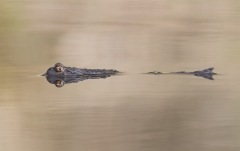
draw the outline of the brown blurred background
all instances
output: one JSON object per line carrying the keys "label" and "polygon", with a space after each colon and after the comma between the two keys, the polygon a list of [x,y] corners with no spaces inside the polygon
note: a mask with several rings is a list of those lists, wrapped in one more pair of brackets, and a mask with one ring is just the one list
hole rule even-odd
{"label": "brown blurred background", "polygon": [[[78,0],[62,0],[22,1],[0,0],[0,66],[1,70],[0,105],[0,151],[7,151],[117,151],[207,151],[233,151],[240,150],[240,127],[239,96],[240,30],[240,1],[236,0],[130,0]],[[123,72],[123,74],[104,79],[83,81],[76,84],[69,84],[59,89],[47,82],[45,78],[40,75],[57,62],[60,62],[67,66],[86,68],[98,68],[115,69]],[[189,75],[148,75],[143,73],[156,70],[168,72],[173,71],[188,71],[201,70],[209,67],[215,67],[214,71],[220,74],[214,77],[213,81]]]}

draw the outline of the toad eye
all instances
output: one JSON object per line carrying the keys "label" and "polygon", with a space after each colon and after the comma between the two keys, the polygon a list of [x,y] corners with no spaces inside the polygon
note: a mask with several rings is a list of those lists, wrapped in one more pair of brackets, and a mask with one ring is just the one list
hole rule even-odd
{"label": "toad eye", "polygon": [[57,66],[53,69],[57,72],[60,72],[61,70],[59,66]]}
{"label": "toad eye", "polygon": [[59,66],[57,66],[53,69],[57,72],[63,72],[64,71],[63,67]]}

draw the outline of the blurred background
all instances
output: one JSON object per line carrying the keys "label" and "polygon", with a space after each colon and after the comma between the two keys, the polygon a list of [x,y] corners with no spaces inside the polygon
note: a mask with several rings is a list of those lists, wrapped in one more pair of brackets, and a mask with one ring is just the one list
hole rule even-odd
{"label": "blurred background", "polygon": [[[240,150],[240,117],[239,106],[240,47],[240,1],[236,0],[112,0],[48,0],[34,1],[24,0],[20,1],[6,0],[0,0],[0,67],[1,71],[0,104],[0,151],[7,151],[140,151],[184,151],[233,151]],[[67,66],[83,68],[115,69],[124,73],[105,79],[87,80],[73,84],[68,84],[61,88],[57,88],[40,75],[46,72],[48,68],[53,66],[56,62],[60,62]],[[192,71],[205,69],[209,67],[215,67],[214,71],[221,75],[214,76],[214,81],[190,75],[148,75],[143,73],[157,70],[166,72],[175,71]]]}

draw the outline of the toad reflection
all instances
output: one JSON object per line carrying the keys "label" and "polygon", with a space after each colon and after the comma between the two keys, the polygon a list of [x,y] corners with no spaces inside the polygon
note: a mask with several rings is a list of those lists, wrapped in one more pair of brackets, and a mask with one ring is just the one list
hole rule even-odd
{"label": "toad reflection", "polygon": [[50,76],[46,76],[47,81],[51,84],[53,84],[58,88],[60,88],[64,86],[65,84],[78,83],[78,82],[90,79],[104,79],[108,77],[110,77],[110,75],[104,75],[92,76],[86,75],[84,76],[68,77],[64,77]]}

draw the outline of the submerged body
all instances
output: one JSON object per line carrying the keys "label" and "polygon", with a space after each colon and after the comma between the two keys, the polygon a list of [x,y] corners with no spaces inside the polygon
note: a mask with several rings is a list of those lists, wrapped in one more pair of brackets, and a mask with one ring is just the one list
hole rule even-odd
{"label": "submerged body", "polygon": [[50,67],[47,71],[43,76],[57,76],[66,77],[88,75],[112,75],[117,73],[118,72],[117,70],[109,69],[110,70],[102,69],[87,69],[83,68],[69,67],[64,66],[60,63],[56,63],[54,67]]}
{"label": "submerged body", "polygon": [[193,75],[202,77],[207,79],[214,80],[212,77],[212,76],[217,74],[218,73],[214,73],[213,70],[214,68],[212,67],[210,68],[206,68],[208,69],[201,70],[190,72],[181,71],[179,72],[167,72],[167,73],[156,71],[147,73],[149,74],[153,74],[157,75],[162,74],[193,74]]}

